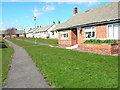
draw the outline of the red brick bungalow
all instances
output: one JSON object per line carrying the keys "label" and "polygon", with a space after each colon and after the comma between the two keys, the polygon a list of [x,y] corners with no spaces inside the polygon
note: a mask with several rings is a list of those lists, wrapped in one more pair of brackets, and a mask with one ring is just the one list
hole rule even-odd
{"label": "red brick bungalow", "polygon": [[[120,44],[120,35],[117,34],[120,33],[120,1],[116,1],[118,2],[113,2],[99,7],[88,10],[83,12],[77,13],[77,8],[74,8],[74,15],[68,20],[64,23],[59,25],[58,29],[57,27],[58,33],[59,38],[58,36],[59,45],[64,46],[72,46],[78,44],[78,47],[81,51],[94,53],[103,54],[111,55],[113,54],[117,54],[120,52],[119,48]],[[87,40],[91,40],[89,39],[98,39],[103,40],[110,39],[115,41],[118,43],[110,44],[112,43],[105,44],[107,43],[83,43]]]}
{"label": "red brick bungalow", "polygon": [[5,30],[1,31],[0,32],[0,38],[9,38],[22,37],[26,37],[26,35],[24,31],[25,30],[16,30],[15,34],[13,35],[8,35]]}

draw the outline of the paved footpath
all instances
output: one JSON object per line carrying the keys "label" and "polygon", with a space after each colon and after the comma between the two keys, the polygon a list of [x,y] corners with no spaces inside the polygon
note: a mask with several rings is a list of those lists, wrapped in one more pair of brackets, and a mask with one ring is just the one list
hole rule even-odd
{"label": "paved footpath", "polygon": [[5,87],[12,88],[53,88],[47,84],[41,73],[40,73],[38,69],[28,54],[23,48],[7,40],[6,41],[12,46],[13,46],[15,52],[12,59],[12,63],[11,68],[8,74],[8,77],[6,81],[7,86]]}

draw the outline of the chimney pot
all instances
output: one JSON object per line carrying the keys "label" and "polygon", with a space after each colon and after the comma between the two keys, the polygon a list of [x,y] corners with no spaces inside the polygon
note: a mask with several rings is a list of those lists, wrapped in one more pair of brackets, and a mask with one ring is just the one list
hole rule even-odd
{"label": "chimney pot", "polygon": [[77,12],[78,14],[78,8],[74,8],[74,16]]}
{"label": "chimney pot", "polygon": [[36,27],[39,28],[39,26]]}
{"label": "chimney pot", "polygon": [[60,21],[58,21],[58,24],[60,24]]}
{"label": "chimney pot", "polygon": [[55,24],[55,21],[53,21],[53,24]]}

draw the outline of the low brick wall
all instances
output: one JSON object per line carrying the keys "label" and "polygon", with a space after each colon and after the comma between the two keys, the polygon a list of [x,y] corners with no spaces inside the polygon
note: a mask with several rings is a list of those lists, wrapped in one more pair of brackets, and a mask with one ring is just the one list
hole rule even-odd
{"label": "low brick wall", "polygon": [[60,40],[58,41],[60,46],[71,46],[71,41],[69,40]]}
{"label": "low brick wall", "polygon": [[100,44],[86,43],[88,44],[83,43],[79,45],[80,52],[81,51],[93,53],[96,53],[104,55],[108,55],[117,54],[120,52],[119,45],[120,44]]}

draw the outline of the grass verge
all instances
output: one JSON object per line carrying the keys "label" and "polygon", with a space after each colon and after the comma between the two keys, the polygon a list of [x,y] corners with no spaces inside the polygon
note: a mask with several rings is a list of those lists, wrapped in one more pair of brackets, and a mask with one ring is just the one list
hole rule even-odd
{"label": "grass verge", "polygon": [[[118,57],[116,56],[107,56],[95,54],[80,52],[58,48],[55,48],[47,46],[38,46],[34,47],[33,46],[29,47],[24,47],[29,54],[32,58],[34,62],[35,62],[37,66],[43,74],[45,78],[46,78],[49,80],[49,84],[54,86],[56,88],[117,88],[118,86]],[[18,41],[17,43],[19,46],[19,43],[25,43],[22,41]]]}
{"label": "grass verge", "polygon": [[36,45],[36,44],[28,42],[20,41],[22,40],[17,40],[14,38],[9,38],[7,39],[14,43],[20,46],[29,46]]}
{"label": "grass verge", "polygon": [[[3,40],[4,43],[2,44],[6,46],[5,48],[0,48],[0,67],[1,65],[0,72],[0,86],[4,85],[4,81],[7,77],[8,71],[9,71],[12,58],[11,58],[14,52],[13,48],[10,46]],[[7,48],[6,49],[6,47],[7,47]]]}
{"label": "grass verge", "polygon": [[19,38],[19,39],[23,39],[33,41],[35,41],[35,39],[36,39],[36,43],[37,42],[45,43],[54,45],[55,46],[59,45],[58,44],[58,40],[54,39],[45,39],[35,38]]}

